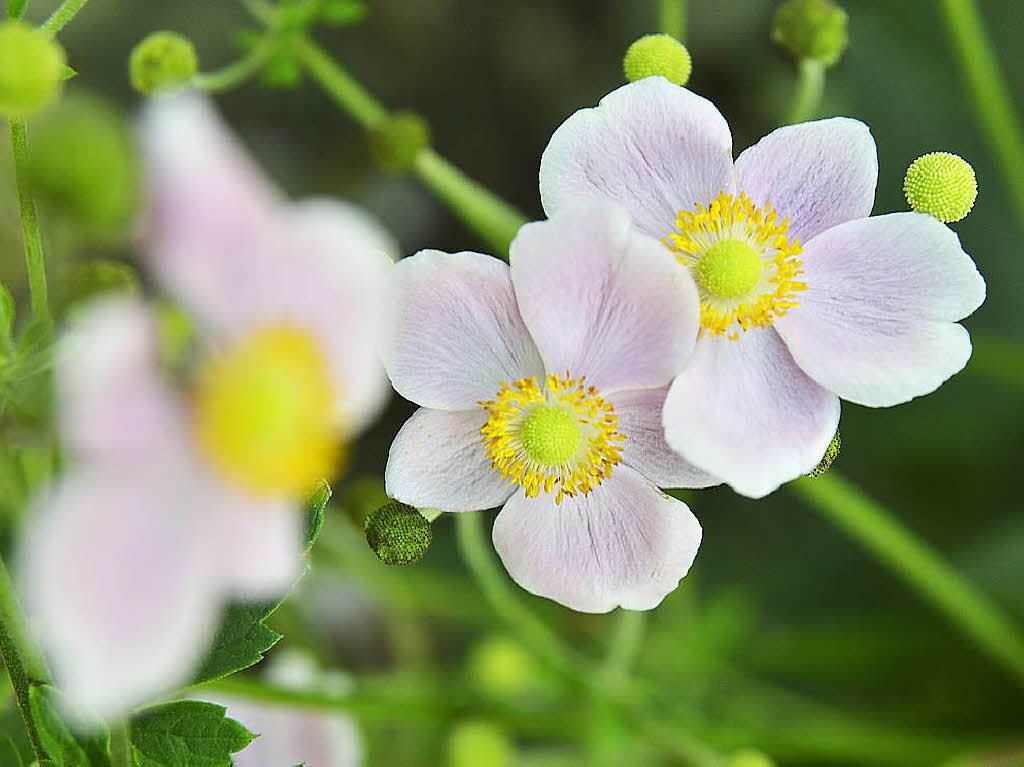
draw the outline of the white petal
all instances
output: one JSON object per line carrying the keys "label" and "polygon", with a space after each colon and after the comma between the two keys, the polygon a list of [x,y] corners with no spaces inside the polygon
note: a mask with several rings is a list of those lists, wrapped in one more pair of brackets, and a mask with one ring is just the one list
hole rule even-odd
{"label": "white petal", "polygon": [[466,410],[494,397],[501,382],[543,376],[543,365],[518,310],[507,265],[494,258],[474,253],[447,254],[436,251],[423,251],[396,264],[391,273],[391,293],[386,303],[395,317],[392,335],[384,350],[385,365],[394,387],[403,397],[426,407],[445,410]]}
{"label": "white petal", "polygon": [[954,322],[972,313],[985,299],[985,284],[969,256],[962,251],[957,234],[930,216],[914,213],[899,213],[850,222],[826,231],[807,244],[803,269],[807,289],[798,294],[799,305],[777,323],[778,330],[800,367],[822,385],[853,402],[874,407],[894,405],[935,390],[942,382],[963,368],[972,353],[968,332]]}
{"label": "white petal", "polygon": [[511,577],[529,592],[552,599],[581,612],[607,612],[618,606],[635,610],[654,609],[688,572],[701,541],[701,526],[685,504],[664,494],[629,467],[619,465],[603,483],[588,495],[565,499],[556,506],[552,496],[544,493],[530,500],[521,490],[504,505],[493,526],[493,543]]}
{"label": "white petal", "polygon": [[797,366],[782,340],[772,328],[747,330],[735,342],[723,337],[700,339],[692,362],[672,384],[665,405],[663,419],[667,443],[687,460],[720,478],[739,493],[756,498],[769,494],[782,484],[815,468],[831,441],[838,425],[840,407],[835,395],[818,385]]}
{"label": "white petal", "polygon": [[206,99],[188,91],[149,100],[142,124],[142,143],[150,209],[147,230],[148,257],[165,287],[204,322],[217,326],[230,321],[238,306],[252,267],[274,223],[274,212],[280,201],[275,190],[227,128]]}
{"label": "white petal", "polygon": [[144,304],[133,299],[117,298],[93,302],[79,317],[59,343],[57,355],[57,381],[61,435],[65,444],[80,456],[136,457],[144,453],[162,453],[172,441],[179,445],[186,441],[184,408],[163,378],[158,357],[156,328],[152,315]]}
{"label": "white petal", "polygon": [[732,189],[731,135],[726,121],[711,102],[660,77],[651,77],[620,87],[603,98],[598,107],[579,110],[556,130],[542,156],[540,171],[540,191],[544,210],[549,216],[587,200],[602,199],[621,203],[642,231],[659,239],[673,231],[678,211],[706,203],[723,191]]}
{"label": "white petal", "polygon": [[522,228],[510,247],[511,273],[520,310],[549,372],[584,377],[605,394],[617,390],[663,386],[682,368],[693,351],[699,323],[699,300],[694,282],[661,243],[634,230],[624,209],[607,203],[592,203],[556,214],[550,221],[528,224]]}
{"label": "white petal", "polygon": [[873,204],[878,171],[876,146],[867,126],[856,120],[845,118],[832,118],[778,128],[742,153],[736,160],[737,190],[746,193],[759,207],[769,203],[784,217],[789,218],[791,234],[802,243],[835,224],[870,215]]}
{"label": "white petal", "polygon": [[131,708],[184,684],[203,653],[219,613],[221,591],[211,539],[197,510],[190,474],[165,464],[156,469],[142,463],[116,471],[73,474],[38,504],[21,559],[25,572],[27,610],[37,623],[60,687],[69,695],[69,704],[115,721]]}
{"label": "white petal", "polygon": [[497,507],[510,496],[515,487],[500,476],[486,456],[480,430],[489,415],[482,407],[469,411],[443,411],[421,408],[405,423],[391,446],[385,474],[385,484],[388,495],[417,508],[436,508],[451,512],[473,511]]}
{"label": "white petal", "polygon": [[659,487],[672,488],[704,488],[719,484],[720,480],[693,465],[674,452],[665,441],[662,420],[662,411],[669,387],[619,392],[611,398],[618,418],[618,429],[625,437],[622,447],[623,462],[632,467]]}

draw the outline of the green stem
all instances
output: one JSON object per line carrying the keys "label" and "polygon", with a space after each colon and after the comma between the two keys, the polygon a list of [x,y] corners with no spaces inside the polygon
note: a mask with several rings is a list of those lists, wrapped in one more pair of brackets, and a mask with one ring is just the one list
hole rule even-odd
{"label": "green stem", "polygon": [[803,478],[791,484],[793,490],[859,542],[928,601],[982,650],[1009,670],[1020,683],[1024,684],[1024,642],[1011,622],[994,603],[968,583],[930,547],[901,524],[882,507],[849,482],[833,472],[815,479]]}
{"label": "green stem", "polygon": [[609,646],[600,674],[610,685],[621,686],[626,682],[642,646],[646,622],[645,612],[628,610],[620,608],[616,614],[616,620]]}
{"label": "green stem", "polygon": [[277,48],[278,43],[270,38],[265,38],[248,52],[246,56],[233,63],[213,72],[197,74],[192,80],[192,85],[197,88],[212,93],[220,93],[231,90],[241,85],[260,72],[262,68]]}
{"label": "green stem", "polygon": [[86,4],[88,0],[65,0],[41,26],[42,30],[52,37],[61,31]]}
{"label": "green stem", "polygon": [[1024,226],[1024,132],[1014,109],[1008,86],[1003,76],[974,0],[942,0],[940,4],[950,38],[974,101],[975,108],[987,134],[989,142],[999,162],[1014,201],[1020,222]]}
{"label": "green stem", "polygon": [[49,673],[43,658],[31,640],[26,617],[17,598],[13,582],[4,563],[0,559],[0,654],[7,669],[15,696],[32,748],[41,764],[46,756],[32,713],[30,693],[30,685],[46,683],[49,679]]}
{"label": "green stem", "polygon": [[485,540],[482,524],[483,513],[478,512],[454,514],[459,550],[468,568],[476,580],[485,598],[500,617],[519,634],[525,645],[555,669],[573,676],[577,666],[571,650],[563,644],[560,638],[519,601],[508,581],[501,573],[495,558]]}
{"label": "green stem", "polygon": [[35,320],[50,325],[51,321],[49,310],[47,281],[44,254],[35,205],[28,186],[27,176],[28,149],[26,123],[22,118],[9,118],[16,184],[25,251],[32,310]]}
{"label": "green stem", "polygon": [[[507,257],[508,246],[515,234],[526,220],[524,216],[492,193],[472,180],[429,147],[420,151],[414,162],[414,170],[420,178],[470,229],[478,234],[502,257]],[[320,46],[308,38],[297,41],[296,52],[311,75],[337,104],[366,130],[372,131],[389,117],[388,111]]]}
{"label": "green stem", "polygon": [[658,0],[658,28],[661,33],[670,35],[680,41],[685,41],[687,6],[686,0]]}
{"label": "green stem", "polygon": [[135,763],[130,738],[129,723],[125,723],[111,728],[110,757],[111,767],[134,767]]}
{"label": "green stem", "polygon": [[802,59],[798,66],[798,77],[795,94],[785,124],[791,124],[803,122],[813,119],[817,116],[824,91],[825,75],[825,66],[821,61],[814,59]]}

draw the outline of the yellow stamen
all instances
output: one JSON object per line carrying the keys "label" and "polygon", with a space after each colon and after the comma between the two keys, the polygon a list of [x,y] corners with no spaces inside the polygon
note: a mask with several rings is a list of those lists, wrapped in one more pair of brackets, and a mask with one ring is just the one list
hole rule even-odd
{"label": "yellow stamen", "polygon": [[756,207],[743,192],[735,197],[723,192],[706,206],[696,205],[694,211],[680,211],[676,221],[677,230],[662,241],[675,255],[680,264],[694,271],[701,298],[701,335],[715,336],[724,334],[736,341],[740,332],[755,327],[765,327],[797,305],[796,293],[807,288],[798,278],[802,262],[797,257],[802,251],[799,242],[787,236],[788,219],[779,220],[778,214],[769,203],[763,209]]}
{"label": "yellow stamen", "polygon": [[490,415],[481,432],[487,455],[503,477],[523,487],[528,497],[535,497],[541,492],[556,493],[555,503],[560,503],[563,497],[589,493],[611,474],[612,467],[621,462],[621,435],[617,430],[618,418],[611,403],[603,399],[595,387],[586,385],[584,378],[570,378],[567,372],[565,377],[548,374],[542,386],[533,378],[521,379],[511,383],[502,382],[495,400],[480,403]]}
{"label": "yellow stamen", "polygon": [[308,491],[315,481],[330,474],[339,456],[340,447],[333,410],[335,399],[326,360],[315,338],[306,332],[285,326],[272,326],[255,331],[209,362],[199,376],[195,399],[195,428],[200,449],[224,475],[251,493],[297,496]]}

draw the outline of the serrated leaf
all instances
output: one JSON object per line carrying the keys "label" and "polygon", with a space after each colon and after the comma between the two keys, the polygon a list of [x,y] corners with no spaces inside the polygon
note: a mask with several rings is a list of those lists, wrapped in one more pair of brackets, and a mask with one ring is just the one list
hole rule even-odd
{"label": "serrated leaf", "polygon": [[33,685],[30,689],[30,703],[40,740],[50,763],[55,767],[109,767],[109,732],[101,726],[87,734],[73,735],[59,713],[61,707],[60,694],[56,689],[47,685]]}
{"label": "serrated leaf", "polygon": [[231,755],[246,747],[255,736],[240,723],[225,716],[226,710],[223,706],[196,701],[176,701],[144,709],[132,717],[129,728],[129,738],[137,767],[230,767],[232,763]]}
{"label": "serrated leaf", "polygon": [[27,9],[30,0],[8,0],[7,5],[7,16],[11,19],[18,20],[23,17]]}
{"label": "serrated leaf", "polygon": [[332,494],[332,489],[325,479],[320,481],[308,501],[306,513],[306,527],[305,531],[306,551],[310,550],[315,543],[324,525],[326,506]]}
{"label": "serrated leaf", "polygon": [[212,648],[197,673],[193,683],[198,684],[215,680],[249,667],[261,661],[266,654],[283,636],[262,623],[278,608],[279,602],[272,603],[249,604],[240,603],[230,606],[226,612],[214,640]]}

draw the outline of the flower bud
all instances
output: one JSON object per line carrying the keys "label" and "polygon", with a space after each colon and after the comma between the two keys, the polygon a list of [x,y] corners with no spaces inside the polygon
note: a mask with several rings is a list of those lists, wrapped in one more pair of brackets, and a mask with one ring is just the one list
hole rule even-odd
{"label": "flower bud", "polygon": [[419,561],[430,547],[432,536],[431,525],[415,508],[400,502],[392,500],[371,513],[366,520],[365,532],[367,543],[381,561],[389,565],[407,565]]}
{"label": "flower bud", "polygon": [[726,767],[775,767],[775,762],[767,755],[760,751],[753,749],[742,749],[729,755],[726,762]]}
{"label": "flower bud", "polygon": [[431,138],[429,125],[418,115],[410,112],[401,112],[391,116],[373,130],[370,135],[370,146],[373,157],[378,166],[385,171],[399,173],[407,171],[411,168],[419,152],[430,145]]}
{"label": "flower bud", "polygon": [[668,34],[652,34],[640,38],[633,42],[627,50],[623,62],[624,73],[628,81],[633,82],[649,76],[662,76],[674,83],[681,86],[685,85],[689,78],[692,70],[692,60],[687,48],[678,40]]}
{"label": "flower bud", "polygon": [[932,152],[919,157],[908,167],[904,182],[904,192],[908,203],[914,211],[931,215],[945,223],[960,221],[970,212],[977,197],[977,184],[974,170],[966,160],[954,154],[946,152]]}
{"label": "flower bud", "polygon": [[502,636],[493,636],[482,641],[474,647],[469,657],[468,664],[469,675],[473,683],[484,695],[497,700],[509,700],[519,698],[533,687],[537,677],[537,667],[532,655],[518,642],[510,638]]}
{"label": "flower bud", "polygon": [[497,725],[483,720],[473,721],[462,721],[454,727],[449,736],[447,746],[447,767],[508,767],[513,762],[514,748],[505,732]]}
{"label": "flower bud", "polygon": [[817,60],[826,66],[834,65],[846,49],[848,42],[846,12],[831,0],[787,0],[777,10],[773,22],[771,35],[773,42],[785,48],[798,60],[807,59]]}
{"label": "flower bud", "polygon": [[820,477],[829,471],[834,461],[838,456],[840,451],[841,443],[840,433],[838,428],[832,440],[820,462],[807,476],[813,478]]}
{"label": "flower bud", "polygon": [[39,110],[56,100],[62,85],[66,63],[65,54],[59,44],[37,29],[17,21],[0,22],[0,114],[11,116],[22,116]]}
{"label": "flower bud", "polygon": [[139,93],[149,94],[162,90],[179,87],[187,83],[198,71],[198,56],[192,43],[184,37],[174,32],[161,31],[152,33],[136,45],[132,51],[129,62],[129,70],[132,87]]}

